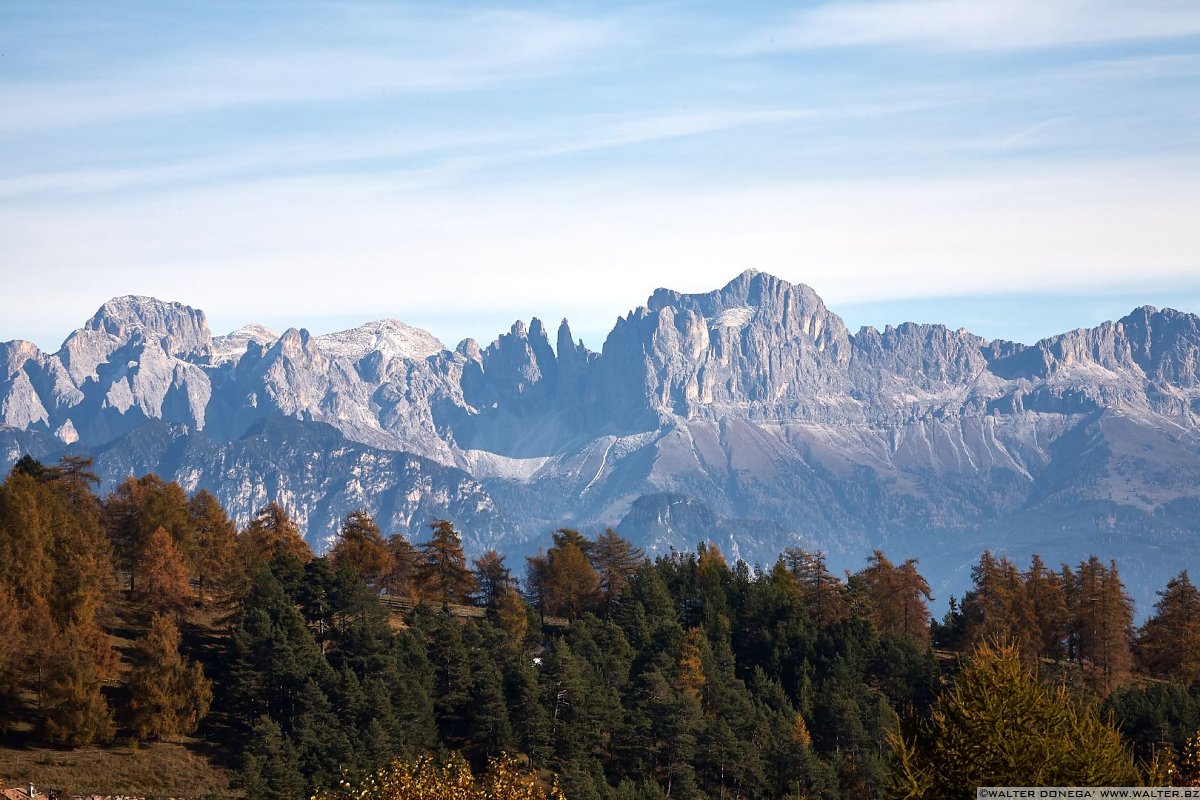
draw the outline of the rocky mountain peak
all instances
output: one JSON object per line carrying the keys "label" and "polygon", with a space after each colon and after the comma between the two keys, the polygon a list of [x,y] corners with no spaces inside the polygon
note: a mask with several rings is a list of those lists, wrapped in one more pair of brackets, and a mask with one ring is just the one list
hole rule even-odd
{"label": "rocky mountain peak", "polygon": [[567,319],[563,318],[556,334],[556,351],[559,362],[564,365],[581,365],[586,363],[590,357],[595,355],[588,350],[581,340],[575,341]]}
{"label": "rocky mountain peak", "polygon": [[1151,306],[1144,306],[1135,310],[1116,323],[1120,333],[1128,340],[1131,356],[1151,379],[1187,387],[1200,386],[1200,316],[1168,308],[1158,309]]}
{"label": "rocky mountain peak", "polygon": [[557,362],[543,323],[535,317],[528,326],[520,319],[513,324],[508,334],[502,334],[481,353],[481,367],[478,380],[474,380],[470,388],[470,395],[476,404],[488,405],[498,403],[508,406],[517,413],[530,413],[544,410],[554,391],[554,384],[557,373]]}
{"label": "rocky mountain peak", "polygon": [[574,353],[576,346],[570,329],[568,320],[563,318],[558,329],[556,337],[556,351],[560,359],[567,353]]}
{"label": "rocky mountain peak", "polygon": [[477,341],[472,338],[465,338],[455,347],[455,352],[462,356],[470,361],[478,362],[482,360],[482,349]]}
{"label": "rocky mountain peak", "polygon": [[290,359],[305,358],[310,358],[314,355],[320,355],[320,351],[313,352],[314,348],[312,347],[313,337],[307,329],[293,327],[284,331],[271,348],[271,353],[277,353],[282,356]]}
{"label": "rocky mountain peak", "polygon": [[116,346],[123,345],[139,334],[145,340],[156,340],[167,354],[187,360],[194,360],[208,356],[211,351],[212,337],[203,312],[182,303],[163,301],[151,297],[128,295],[108,300],[85,325],[84,330],[104,333],[113,339]]}
{"label": "rocky mountain peak", "polygon": [[822,395],[845,390],[850,339],[841,318],[830,312],[811,288],[749,269],[716,291],[700,294],[688,294],[666,289],[655,290],[644,307],[621,319],[605,344],[601,367],[603,385],[614,393],[606,403],[628,407],[639,405],[622,386],[642,384],[647,411],[685,417],[722,415],[731,406],[797,410],[815,404],[823,407]]}
{"label": "rocky mountain peak", "polygon": [[27,361],[41,359],[43,354],[34,342],[19,339],[0,343],[0,364],[4,370],[3,377],[11,377],[24,366]]}
{"label": "rocky mountain peak", "polygon": [[850,337],[841,318],[829,311],[822,300],[812,288],[804,284],[794,284],[769,274],[753,270],[746,270],[720,289],[701,294],[686,294],[660,288],[650,297],[647,307],[651,313],[671,310],[676,317],[680,311],[688,311],[705,319],[709,328],[716,332],[726,330],[735,333],[751,325],[769,337],[812,342],[820,352],[830,351],[835,360],[843,360]]}

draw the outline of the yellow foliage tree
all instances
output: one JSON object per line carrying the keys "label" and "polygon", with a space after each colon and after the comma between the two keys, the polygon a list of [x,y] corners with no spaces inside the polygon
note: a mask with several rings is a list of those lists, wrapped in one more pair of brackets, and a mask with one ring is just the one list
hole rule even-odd
{"label": "yellow foliage tree", "polygon": [[868,558],[868,567],[856,574],[867,588],[869,599],[869,614],[879,633],[884,636],[908,636],[920,645],[928,645],[930,639],[929,614],[926,602],[931,599],[931,590],[925,579],[916,571],[916,559],[910,559],[896,567],[881,551],[877,550]]}
{"label": "yellow foliage tree", "polygon": [[1165,590],[1158,592],[1160,599],[1155,606],[1156,613],[1145,623],[1138,638],[1138,647],[1140,659],[1145,668],[1154,675],[1175,679],[1188,684],[1200,679],[1200,591],[1191,582],[1186,570],[1168,581]]}
{"label": "yellow foliage tree", "polygon": [[546,787],[533,774],[521,771],[510,758],[503,756],[491,760],[485,773],[478,777],[472,775],[469,766],[460,754],[454,753],[441,761],[427,755],[412,761],[398,760],[356,784],[344,781],[339,788],[316,794],[312,800],[565,800],[556,783]]}
{"label": "yellow foliage tree", "polygon": [[237,528],[216,497],[202,488],[188,502],[188,510],[195,538],[196,554],[194,559],[199,586],[201,602],[207,600],[206,593],[209,589],[228,590],[234,584],[236,575],[242,567],[236,556]]}
{"label": "yellow foliage tree", "polygon": [[144,740],[179,733],[192,733],[208,710],[212,697],[211,686],[198,663],[185,660],[179,652],[180,637],[178,629],[169,616],[155,615],[145,637],[137,645],[137,664],[130,674],[130,726],[136,738]]}
{"label": "yellow foliage tree", "polygon": [[522,647],[528,631],[528,610],[518,591],[510,586],[505,588],[502,593],[495,612],[497,625],[504,631],[511,646],[517,649]]}
{"label": "yellow foliage tree", "polygon": [[1131,755],[1112,722],[1102,718],[1093,707],[1079,703],[1063,686],[1055,688],[1040,682],[1022,661],[1018,646],[983,643],[975,649],[971,661],[937,700],[927,720],[911,736],[893,735],[896,758],[894,796],[902,798],[973,798],[976,786],[1134,786],[1139,778]]}
{"label": "yellow foliage tree", "polygon": [[1178,766],[1177,777],[1177,785],[1188,787],[1195,787],[1200,786],[1200,730],[1188,740],[1185,745],[1183,756]]}
{"label": "yellow foliage tree", "polygon": [[374,520],[365,510],[352,510],[344,520],[339,534],[329,554],[329,558],[335,565],[347,567],[372,587],[381,588],[389,575],[393,572],[394,560],[387,543]]}
{"label": "yellow foliage tree", "polygon": [[699,703],[704,687],[707,681],[703,667],[702,652],[704,632],[698,628],[692,628],[687,631],[685,639],[681,646],[680,656],[678,665],[680,688]]}
{"label": "yellow foliage tree", "polygon": [[115,732],[112,711],[102,692],[105,679],[112,670],[112,650],[105,634],[96,627],[71,626],[52,635],[41,701],[43,735],[48,742],[76,747],[111,740]]}
{"label": "yellow foliage tree", "polygon": [[0,584],[0,736],[6,735],[10,724],[14,719],[20,703],[18,681],[19,673],[17,667],[18,655],[23,648],[20,614],[16,602],[7,586]]}
{"label": "yellow foliage tree", "polygon": [[238,548],[243,562],[248,565],[251,573],[259,566],[267,564],[279,555],[291,556],[306,564],[313,559],[312,551],[301,535],[298,525],[292,520],[286,509],[276,502],[272,501],[257,513],[246,528],[238,537]]}
{"label": "yellow foliage tree", "polygon": [[179,613],[187,606],[191,598],[191,589],[186,565],[176,549],[170,535],[164,528],[160,527],[151,534],[146,544],[138,571],[139,581],[136,596],[157,612]]}

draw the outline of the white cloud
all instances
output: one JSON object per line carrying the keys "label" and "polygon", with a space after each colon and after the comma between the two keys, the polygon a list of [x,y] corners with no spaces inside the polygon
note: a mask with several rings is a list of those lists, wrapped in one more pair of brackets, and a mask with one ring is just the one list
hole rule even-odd
{"label": "white cloud", "polygon": [[22,131],[169,115],[282,104],[361,99],[381,100],[392,94],[445,92],[490,87],[570,70],[616,45],[626,46],[630,38],[615,18],[588,18],[537,12],[479,12],[432,19],[410,19],[373,15],[369,27],[357,16],[332,30],[309,31],[288,39],[246,44],[202,43],[193,50],[113,63],[103,60],[79,68],[89,79],[39,79],[0,83],[0,106],[15,112],[0,116],[0,131]]}
{"label": "white cloud", "polygon": [[[1199,272],[1200,164],[1133,162],[946,179],[777,183],[759,187],[674,189],[643,182],[592,181],[473,187],[469,193],[402,189],[379,177],[312,177],[200,188],[115,201],[102,207],[61,202],[0,205],[0,237],[6,244],[6,297],[21,299],[5,309],[3,338],[17,336],[61,309],[64,334],[109,295],[136,292],[189,302],[229,320],[252,320],[265,314],[297,321],[332,315],[426,319],[467,314],[568,316],[581,328],[630,309],[658,285],[690,291],[711,290],[748,266],[810,284],[833,304],[890,298],[1032,291],[1094,291],[1127,283],[1133,275],[1159,283],[1193,281]],[[495,330],[463,331],[485,339]]]}
{"label": "white cloud", "polygon": [[87,168],[36,171],[0,177],[0,199],[57,194],[64,198],[86,194],[168,188],[175,183],[235,181],[316,170],[354,170],[356,164],[404,160],[403,167],[376,163],[373,170],[398,185],[429,186],[485,168],[584,152],[619,148],[709,133],[808,120],[859,120],[929,109],[941,104],[930,100],[761,109],[731,109],[642,115],[592,114],[543,118],[537,126],[510,124],[469,131],[460,129],[364,133],[316,139],[310,136],[291,137],[282,132],[266,143],[224,143],[217,152],[204,156],[182,157],[159,164],[98,164]]}
{"label": "white cloud", "polygon": [[766,109],[722,110],[718,109],[685,113],[647,115],[635,118],[592,120],[589,133],[572,137],[563,137],[564,141],[527,153],[531,157],[547,156],[614,148],[735,129],[815,119],[858,119],[884,116],[932,108],[941,103],[931,101],[860,104],[846,103],[835,106],[818,106]]}
{"label": "white cloud", "polygon": [[1200,6],[1188,0],[963,0],[872,0],[849,2],[828,2],[789,16],[782,24],[742,42],[739,49],[746,53],[804,48],[883,44],[907,44],[948,51],[969,50],[1003,50],[1064,45],[1186,37],[1200,34]]}

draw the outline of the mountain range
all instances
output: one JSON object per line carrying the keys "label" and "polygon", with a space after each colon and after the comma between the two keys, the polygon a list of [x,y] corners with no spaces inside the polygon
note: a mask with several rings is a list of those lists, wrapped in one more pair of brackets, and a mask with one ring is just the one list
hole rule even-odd
{"label": "mountain range", "polygon": [[391,319],[319,337],[295,328],[278,333],[256,324],[214,337],[200,309],[133,295],[109,300],[53,354],[20,340],[0,344],[0,458],[9,465],[26,452],[49,461],[68,451],[89,454],[108,488],[128,475],[154,471],[191,489],[208,488],[242,521],[272,498],[283,503],[304,526],[314,548],[323,549],[349,509],[367,508],[386,530],[420,538],[432,518],[454,520],[471,552],[493,547],[517,557],[545,544],[551,530],[568,525],[589,532],[611,526],[655,554],[712,540],[731,556],[766,563],[793,543],[826,551],[833,566],[857,569],[874,547],[895,558],[916,557],[941,597],[969,586],[969,566],[985,547],[1021,560],[1038,551],[1051,564],[1097,555],[1116,559],[1143,615],[1168,576],[1196,563],[1200,545],[1200,317],[1142,306],[1121,319],[1027,344],[983,338],[933,323],[850,331],[810,287],[749,270],[707,295],[657,289],[644,305],[619,318],[597,354],[575,340],[565,319],[553,335],[539,319],[517,323],[486,346],[469,338],[450,350],[432,334]]}

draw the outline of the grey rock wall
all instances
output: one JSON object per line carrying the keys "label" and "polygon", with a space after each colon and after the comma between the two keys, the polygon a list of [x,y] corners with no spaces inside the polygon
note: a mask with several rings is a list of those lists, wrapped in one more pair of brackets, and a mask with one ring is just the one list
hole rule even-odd
{"label": "grey rock wall", "polygon": [[750,270],[709,294],[685,294],[663,289],[617,321],[598,354],[575,342],[565,319],[552,337],[541,320],[519,321],[485,347],[468,339],[451,351],[429,333],[390,319],[319,337],[294,328],[280,334],[253,324],[214,339],[200,310],[144,297],[113,298],[51,355],[22,340],[0,344],[0,424],[9,463],[25,451],[47,458],[66,448],[94,454],[109,483],[131,472],[154,470],[215,491],[243,520],[269,498],[292,503],[318,547],[356,503],[413,536],[437,514],[454,515],[476,543],[521,545],[564,523],[583,528],[615,525],[673,545],[713,533],[746,557],[763,558],[800,539],[847,555],[890,544],[941,557],[951,545],[967,548],[1023,541],[1032,519],[1055,519],[1063,551],[1131,547],[1135,530],[1147,541],[1197,541],[1200,516],[1187,513],[1200,499],[1200,318],[1180,311],[1142,307],[1123,318],[1025,345],[914,322],[851,333],[811,288]]}

